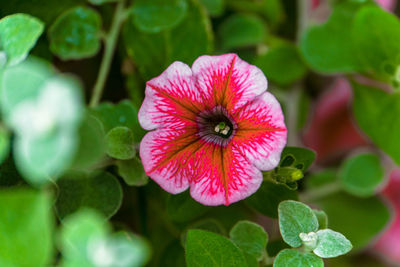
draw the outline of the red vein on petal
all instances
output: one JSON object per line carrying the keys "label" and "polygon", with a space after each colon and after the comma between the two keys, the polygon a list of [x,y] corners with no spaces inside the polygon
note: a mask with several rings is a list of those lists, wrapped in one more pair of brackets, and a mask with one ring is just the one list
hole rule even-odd
{"label": "red vein on petal", "polygon": [[189,102],[195,110],[192,109],[188,106],[184,104],[183,103],[178,101],[164,92],[163,91],[163,90],[153,85],[149,84],[148,84],[150,87],[163,96],[168,99],[169,99],[185,109],[191,112],[196,115],[198,114],[200,110],[197,110],[199,109],[192,104],[194,103]]}
{"label": "red vein on petal", "polygon": [[231,79],[235,62],[236,60],[236,56],[234,56],[231,62],[228,72],[225,82],[222,94],[222,98],[220,102],[220,104],[226,107],[227,105],[228,104],[223,102],[225,102],[225,96],[229,86],[230,86]]}

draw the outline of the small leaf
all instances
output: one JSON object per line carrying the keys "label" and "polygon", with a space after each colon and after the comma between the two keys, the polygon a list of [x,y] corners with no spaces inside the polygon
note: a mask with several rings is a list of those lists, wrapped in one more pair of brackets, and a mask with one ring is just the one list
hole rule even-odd
{"label": "small leaf", "polygon": [[356,120],[361,129],[368,135],[375,144],[391,157],[398,164],[400,164],[400,142],[398,142],[398,137],[400,134],[400,117],[397,115],[400,114],[400,95],[398,92],[390,94],[385,92],[382,90],[371,87],[358,84],[353,84],[354,94],[354,103],[353,107]]}
{"label": "small leaf", "polygon": [[180,222],[187,222],[192,220],[202,215],[207,212],[210,208],[199,203],[194,200],[193,199],[188,191],[175,195],[169,195],[167,202],[167,211],[170,217],[173,221]]}
{"label": "small leaf", "polygon": [[390,219],[390,212],[382,200],[377,197],[363,198],[356,197],[343,193],[338,193],[326,196],[313,203],[322,208],[327,214],[329,218],[329,226],[343,234],[350,240],[355,250],[360,250],[369,244],[386,226]]}
{"label": "small leaf", "polygon": [[291,200],[287,200],[280,203],[278,208],[279,220],[279,225],[281,234],[284,241],[293,247],[299,247],[303,244],[299,236],[300,233],[305,233],[316,232],[318,229],[318,222],[317,218],[311,208],[304,204],[303,203]]}
{"label": "small leaf", "polygon": [[128,160],[120,160],[116,161],[116,163],[118,175],[120,175],[127,184],[131,186],[143,186],[147,184],[149,180],[149,179],[145,172],[142,164],[139,158],[137,157],[132,158],[134,159]]}
{"label": "small leaf", "polygon": [[300,47],[305,59],[315,71],[327,73],[336,73],[340,72],[349,73],[355,72],[363,69],[358,56],[357,48],[353,40],[354,34],[352,28],[357,12],[364,7],[371,4],[372,1],[343,1],[335,6],[331,16],[327,22],[321,25],[311,27],[302,35]]}
{"label": "small leaf", "polygon": [[117,104],[103,103],[91,110],[92,114],[98,118],[102,122],[104,126],[104,131],[107,133],[112,129],[119,126],[123,126],[128,128],[132,130],[134,137],[135,143],[139,143],[144,136],[145,132],[141,127],[138,121],[138,111],[129,100],[124,100]]}
{"label": "small leaf", "polygon": [[353,157],[345,161],[345,163],[343,164],[339,173],[339,177],[343,187],[346,191],[357,196],[366,197],[374,195],[375,189],[383,182],[384,178],[384,172],[383,168],[380,163],[379,157],[373,154],[362,154]]}
{"label": "small leaf", "polygon": [[340,233],[333,231],[329,229],[325,229],[317,231],[318,238],[318,242],[317,246],[313,251],[316,255],[322,258],[330,258],[339,256],[345,254],[351,250],[352,248],[351,242],[343,235]]}
{"label": "small leaf", "polygon": [[96,172],[89,175],[84,173],[76,172],[71,172],[58,180],[57,184],[59,188],[59,193],[56,204],[56,210],[58,215],[61,219],[83,207],[92,208],[102,213],[106,217],[108,218],[115,214],[121,205],[122,197],[122,189],[117,179],[111,174],[104,172]]}
{"label": "small leaf", "polygon": [[247,15],[235,14],[226,19],[220,26],[218,30],[222,45],[223,49],[229,49],[249,46],[258,44],[263,42],[266,36],[266,28],[263,22],[260,18],[255,15]]}
{"label": "small leaf", "polygon": [[49,29],[48,33],[50,42],[50,50],[59,57],[64,60],[79,59],[94,56],[99,51],[100,47],[101,16],[95,10],[85,7],[77,7],[67,11],[60,15],[54,23]]}
{"label": "small leaf", "polygon": [[241,251],[231,241],[224,237],[217,234],[201,230],[190,230],[187,235],[186,244],[186,262],[188,267],[200,266],[219,267],[241,267],[246,266],[246,261]]}
{"label": "small leaf", "polygon": [[300,56],[299,52],[295,46],[291,44],[287,43],[283,43],[283,44],[273,47],[264,54],[257,57],[254,63],[261,69],[268,78],[268,80],[283,86],[289,85],[294,82],[299,80],[307,73],[307,69]]}
{"label": "small leaf", "polygon": [[85,115],[78,131],[78,137],[79,141],[78,150],[75,154],[73,163],[71,167],[73,169],[83,169],[93,167],[93,165],[100,161],[105,155],[105,144],[104,139],[105,135],[102,123],[99,119],[92,115],[87,112]]}
{"label": "small leaf", "polygon": [[0,191],[0,235],[2,240],[0,243],[0,266],[48,266],[52,264],[53,250],[53,225],[51,204],[52,201],[47,193],[43,193],[24,188],[20,188],[16,190],[9,189]]}
{"label": "small leaf", "polygon": [[273,267],[297,267],[301,266],[316,267],[323,267],[324,265],[323,260],[315,255],[311,253],[303,253],[297,250],[289,249],[283,249],[277,256],[274,261]]}
{"label": "small leaf", "polygon": [[[0,21],[0,51],[3,50],[6,55],[7,65],[15,65],[19,63],[24,60],[27,56],[30,50],[32,49],[40,35],[42,34],[44,28],[44,24],[38,19],[29,15],[25,14],[15,14],[2,18]],[[2,67],[0,63],[0,68]]]}
{"label": "small leaf", "polygon": [[180,23],[185,16],[187,11],[187,0],[138,0],[133,3],[132,11],[134,16],[133,19],[136,26],[142,31],[152,33],[156,33],[166,29],[171,28],[175,26]]}
{"label": "small leaf", "polygon": [[249,254],[258,260],[261,260],[265,252],[268,239],[268,236],[263,227],[259,225],[249,221],[239,221],[231,230],[229,235],[231,240],[245,253]]}
{"label": "small leaf", "polygon": [[326,229],[328,226],[328,219],[327,215],[324,211],[320,210],[313,209],[313,211],[318,220],[319,228],[320,229]]}
{"label": "small leaf", "polygon": [[314,161],[316,156],[315,152],[311,150],[306,148],[296,147],[285,147],[282,153],[281,158],[280,167],[294,167],[304,172],[309,168]]}
{"label": "small leaf", "polygon": [[269,217],[276,218],[278,217],[278,206],[280,202],[290,199],[294,200],[298,200],[298,196],[296,191],[288,189],[285,185],[279,184],[275,184],[277,183],[271,181],[265,180],[257,192],[245,200],[247,204],[248,204],[259,212]]}
{"label": "small leaf", "polygon": [[112,129],[107,133],[106,138],[106,148],[107,154],[111,157],[118,159],[125,160],[131,159],[135,156],[136,152],[134,145],[134,139],[133,132],[127,127],[120,126]]}

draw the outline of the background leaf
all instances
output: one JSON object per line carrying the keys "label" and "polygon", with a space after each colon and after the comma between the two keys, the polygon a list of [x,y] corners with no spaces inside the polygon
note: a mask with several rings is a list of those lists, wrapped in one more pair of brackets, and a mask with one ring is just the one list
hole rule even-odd
{"label": "background leaf", "polygon": [[246,266],[246,262],[244,257],[240,250],[230,241],[226,238],[217,234],[201,230],[190,230],[187,235],[186,244],[186,262],[188,267],[198,266],[222,267],[227,266],[232,267],[236,266],[241,267]]}
{"label": "background leaf", "polygon": [[289,249],[283,249],[277,256],[274,261],[273,267],[293,267],[302,266],[323,267],[324,265],[323,260],[317,256],[311,253],[303,253],[297,250]]}

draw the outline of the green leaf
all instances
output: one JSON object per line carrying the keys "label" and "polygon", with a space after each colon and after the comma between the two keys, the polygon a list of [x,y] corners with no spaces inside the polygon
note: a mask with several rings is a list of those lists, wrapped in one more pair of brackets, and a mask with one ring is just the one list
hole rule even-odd
{"label": "green leaf", "polygon": [[225,6],[225,0],[200,0],[200,1],[206,8],[209,14],[214,17],[220,16],[224,12]]}
{"label": "green leaf", "polygon": [[105,155],[105,144],[104,139],[105,135],[102,123],[98,118],[87,112],[86,113],[78,131],[78,138],[79,142],[78,149],[74,157],[74,161],[71,168],[74,169],[85,169],[91,167],[102,159]]}
{"label": "green leaf", "polygon": [[247,204],[248,204],[259,212],[269,217],[276,218],[278,217],[278,206],[280,202],[290,199],[294,200],[298,200],[298,196],[297,191],[292,190],[288,189],[285,185],[275,183],[274,181],[265,180],[260,187],[257,192],[245,200]]}
{"label": "green leaf", "polygon": [[177,26],[170,30],[155,34],[145,33],[138,31],[130,20],[125,23],[123,31],[124,42],[128,55],[132,58],[134,62],[140,62],[138,69],[144,80],[148,80],[162,73],[169,64],[176,60],[191,64],[199,56],[210,53],[212,49],[212,39],[213,39],[210,20],[206,14],[204,7],[199,4],[198,0],[190,0],[189,3],[188,13],[184,20]]}
{"label": "green leaf", "polygon": [[284,249],[279,253],[274,261],[273,267],[297,267],[302,266],[323,267],[324,265],[323,260],[317,256],[311,253],[303,253],[297,250],[289,249]]}
{"label": "green leaf", "polygon": [[268,236],[263,227],[259,225],[249,221],[239,221],[231,230],[229,234],[230,238],[243,252],[248,254],[252,256],[258,260],[261,260],[265,252],[268,239]]}
{"label": "green leaf", "polygon": [[65,12],[59,16],[49,29],[48,34],[50,42],[50,50],[59,57],[64,60],[79,59],[94,56],[99,51],[100,47],[101,16],[95,10],[85,7],[76,7]]}
{"label": "green leaf", "polygon": [[92,266],[96,267],[105,266],[135,267],[144,266],[148,260],[150,252],[147,243],[139,237],[126,232],[121,232],[110,234],[110,227],[106,222],[105,218],[99,214],[91,210],[84,209],[66,218],[63,222],[63,226],[61,234],[61,251],[63,255],[63,266],[73,267],[78,266]]}
{"label": "green leaf", "polygon": [[0,99],[1,103],[0,107],[2,112],[3,118],[7,123],[11,118],[11,113],[16,106],[27,99],[35,99],[39,94],[40,90],[48,79],[54,74],[49,64],[37,59],[31,58],[16,66],[9,67],[2,72],[0,81],[1,83]]}
{"label": "green leaf", "polygon": [[16,190],[4,190],[0,192],[0,234],[2,241],[0,244],[0,266],[7,266],[11,267],[24,266],[48,266],[52,264],[53,250],[53,228],[52,211],[51,207],[52,201],[47,193],[39,192],[24,188],[20,188]]}
{"label": "green leaf", "polygon": [[296,147],[285,147],[282,153],[281,157],[281,161],[279,165],[279,167],[294,167],[304,172],[308,170],[308,169],[314,161],[316,156],[315,152],[311,150],[306,148]]}
{"label": "green leaf", "polygon": [[[31,92],[26,93],[25,98],[19,95],[20,102],[10,110],[9,119],[9,124],[16,134],[16,138],[14,144],[14,157],[18,168],[22,175],[31,183],[35,185],[40,185],[52,179],[58,178],[71,165],[77,146],[77,129],[80,123],[83,106],[80,84],[74,78],[63,75],[58,75],[46,80],[46,82],[35,93]],[[37,94],[35,98],[28,94]],[[25,79],[21,75],[20,79]]]}
{"label": "green leaf", "polygon": [[[394,73],[400,64],[400,48],[398,44],[400,41],[400,24],[398,18],[394,15],[376,6],[371,6],[362,9],[356,16],[354,20],[353,35],[355,44],[360,55],[360,59],[368,71],[374,72],[381,76],[389,78],[398,74]],[[398,83],[399,82],[398,77],[394,77]]]}
{"label": "green leaf", "polygon": [[324,211],[320,210],[313,209],[313,211],[318,220],[319,229],[326,229],[328,226],[328,219],[327,215]]}
{"label": "green leaf", "polygon": [[201,230],[190,230],[187,235],[186,244],[186,262],[188,267],[198,266],[221,267],[227,266],[232,267],[236,266],[240,267],[247,266],[245,259],[239,248],[238,248],[230,241],[226,238],[217,234]]}
{"label": "green leaf", "polygon": [[309,175],[305,181],[306,182],[306,186],[309,190],[313,190],[313,188],[318,188],[318,187],[336,182],[337,172],[336,170],[332,169],[325,169],[318,172],[314,172]]}
{"label": "green leaf", "polygon": [[199,203],[194,200],[190,195],[189,190],[184,192],[176,195],[169,195],[167,202],[167,211],[170,217],[173,221],[180,222],[187,222],[197,218],[207,212],[210,208]]}
{"label": "green leaf", "polygon": [[133,19],[135,25],[142,31],[152,33],[156,33],[166,29],[172,28],[181,22],[185,16],[187,11],[187,0],[138,0],[133,3],[132,11],[134,16]]}
{"label": "green leaf", "polygon": [[316,232],[318,229],[318,221],[312,209],[303,203],[291,200],[287,200],[280,203],[278,208],[279,220],[279,225],[281,234],[284,241],[288,244],[293,247],[299,247],[302,245],[302,241],[299,236],[300,233],[305,233]]}
{"label": "green leaf", "polygon": [[364,7],[371,4],[372,1],[344,1],[336,5],[328,21],[324,24],[311,27],[304,33],[301,39],[300,47],[305,59],[314,70],[326,73],[339,73],[337,72],[351,73],[359,71],[363,69],[358,56],[358,48],[354,43],[353,38],[354,33],[352,30],[354,19],[358,11]]}
{"label": "green leaf", "polygon": [[280,45],[273,47],[264,54],[257,57],[254,63],[262,70],[268,79],[268,80],[283,86],[289,85],[296,81],[300,80],[307,73],[307,69],[301,58],[297,49],[293,44],[285,43],[280,44]]}
{"label": "green leaf", "polygon": [[128,160],[120,160],[116,161],[117,171],[119,176],[121,176],[126,183],[127,184],[131,186],[143,186],[147,184],[149,180],[149,179],[145,172],[142,164],[139,158],[137,157],[132,158],[134,159]]}
{"label": "green leaf", "polygon": [[258,16],[254,15],[247,15],[235,14],[226,19],[220,26],[218,30],[219,36],[221,41],[221,45],[224,49],[228,49],[244,47],[258,44],[263,42],[266,36],[266,27],[263,22]]}
{"label": "green leaf", "polygon": [[389,221],[390,217],[390,214],[388,209],[380,199],[376,197],[364,198],[359,198],[343,193],[337,193],[325,197],[313,203],[316,204],[326,212],[329,218],[329,223],[330,227],[345,235],[351,242],[355,250],[359,250],[369,244],[374,237],[383,230]]}
{"label": "green leaf", "polygon": [[103,103],[91,110],[92,114],[98,118],[102,122],[104,126],[104,131],[107,133],[112,129],[119,126],[123,126],[131,129],[134,135],[134,139],[135,143],[139,143],[144,136],[145,132],[141,127],[138,121],[138,111],[129,100],[124,100],[117,104]]}
{"label": "green leaf", "polygon": [[181,242],[184,247],[186,244],[187,232],[193,229],[205,230],[205,231],[214,233],[222,236],[226,236],[226,230],[222,224],[217,220],[210,218],[212,219],[204,219],[197,221],[192,224],[191,224],[185,229],[181,235]]}
{"label": "green leaf", "polygon": [[128,128],[123,126],[119,126],[112,129],[107,133],[106,138],[106,148],[107,154],[111,157],[118,159],[125,160],[131,159],[135,156],[136,152],[134,145],[135,145],[133,132]]}
{"label": "green leaf", "polygon": [[59,193],[56,204],[56,210],[58,215],[61,219],[83,207],[93,208],[108,218],[115,214],[121,205],[122,199],[122,189],[117,179],[111,174],[104,172],[96,172],[89,175],[85,173],[71,172],[58,180],[57,184],[59,188]]}
{"label": "green leaf", "polygon": [[8,131],[3,127],[0,127],[0,165],[5,161],[8,156],[10,152],[10,135]]}
{"label": "green leaf", "polygon": [[[37,40],[43,32],[44,26],[43,22],[36,18],[26,14],[15,14],[2,18],[0,21],[0,52],[4,51],[8,65],[15,65],[19,63],[25,59],[30,51],[36,43]],[[2,67],[0,61],[0,68]]]}
{"label": "green leaf", "polygon": [[356,120],[361,129],[368,135],[375,144],[391,157],[398,164],[400,164],[400,142],[398,142],[398,137],[400,134],[400,117],[397,115],[400,114],[400,94],[396,93],[388,94],[382,90],[358,84],[353,84],[354,92],[354,102],[353,107]]}
{"label": "green leaf", "polygon": [[366,197],[374,195],[375,189],[383,182],[384,178],[384,170],[380,163],[379,157],[374,154],[360,154],[349,159],[345,161],[340,170],[339,175],[340,180],[344,189],[348,192],[357,196]]}
{"label": "green leaf", "polygon": [[316,255],[322,258],[330,258],[339,256],[345,254],[351,250],[352,248],[351,242],[343,235],[340,233],[333,231],[329,229],[325,229],[317,231],[318,238],[318,242],[317,246],[313,251]]}

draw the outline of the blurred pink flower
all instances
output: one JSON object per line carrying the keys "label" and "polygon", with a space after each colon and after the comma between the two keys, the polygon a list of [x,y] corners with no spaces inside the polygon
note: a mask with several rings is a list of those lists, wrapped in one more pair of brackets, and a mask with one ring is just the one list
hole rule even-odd
{"label": "blurred pink flower", "polygon": [[140,155],[147,175],[159,184],[162,188],[171,193],[176,194],[184,191],[190,187],[190,193],[195,200],[206,205],[227,205],[245,198],[254,193],[259,187],[262,181],[262,174],[260,170],[270,170],[276,167],[280,160],[281,153],[286,143],[286,128],[281,108],[274,96],[266,91],[267,81],[262,71],[240,59],[236,54],[226,54],[219,56],[201,56],[193,63],[192,68],[181,62],[174,62],[159,76],[147,82],[145,92],[145,98],[139,112],[139,122],[144,129],[151,131],[145,135],[140,145]]}
{"label": "blurred pink flower", "polygon": [[379,239],[376,243],[374,247],[374,251],[381,253],[384,258],[388,258],[393,261],[400,263],[400,169],[394,169],[390,174],[390,178],[388,183],[382,191],[382,195],[392,204],[393,208],[393,219],[390,225],[385,232]]}
{"label": "blurred pink flower", "polygon": [[351,87],[348,81],[343,78],[337,78],[332,87],[327,91],[322,94],[316,103],[311,121],[303,137],[304,144],[317,152],[317,161],[324,162],[336,159],[352,149],[367,144],[366,139],[361,136],[354,123],[352,118],[351,103]]}

